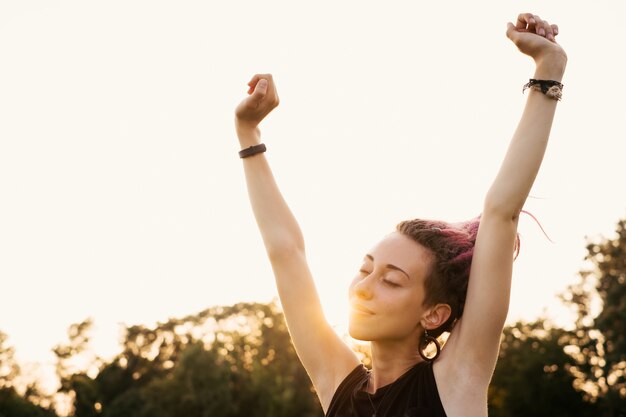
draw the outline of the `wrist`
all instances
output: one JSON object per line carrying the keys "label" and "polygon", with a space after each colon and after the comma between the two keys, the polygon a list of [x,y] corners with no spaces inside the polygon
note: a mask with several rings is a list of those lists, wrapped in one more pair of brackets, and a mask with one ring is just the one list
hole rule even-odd
{"label": "wrist", "polygon": [[535,60],[536,68],[533,78],[538,79],[546,79],[558,81],[560,82],[564,74],[567,63],[567,57],[564,52],[554,52],[543,55]]}
{"label": "wrist", "polygon": [[236,131],[241,147],[244,148],[255,145],[259,144],[261,140],[260,137],[261,136],[260,129],[256,126],[252,126],[239,123],[236,122]]}

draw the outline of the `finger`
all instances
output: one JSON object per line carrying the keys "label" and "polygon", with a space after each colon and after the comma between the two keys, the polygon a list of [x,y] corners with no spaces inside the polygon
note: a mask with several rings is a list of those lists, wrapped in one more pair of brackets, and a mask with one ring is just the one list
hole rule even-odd
{"label": "finger", "polygon": [[544,22],[539,16],[535,15],[534,16],[535,23],[534,28],[534,32],[537,34],[541,36],[545,36]]}
{"label": "finger", "polygon": [[530,13],[521,13],[520,15],[519,13],[517,20],[516,25],[515,25],[517,29],[526,29],[532,24],[534,28],[535,21],[533,15]]}
{"label": "finger", "polygon": [[510,39],[514,41],[517,37],[517,34],[518,30],[515,25],[512,24],[514,23],[509,22],[508,21],[507,26],[506,36]]}
{"label": "finger", "polygon": [[248,95],[254,94],[253,93],[257,84],[261,78],[262,76],[262,74],[256,74],[250,81],[248,84],[249,88],[247,92]]}
{"label": "finger", "polygon": [[255,74],[252,79],[248,82],[249,90],[248,88],[247,94],[250,95],[254,92],[255,87],[260,79],[261,79],[261,74]]}
{"label": "finger", "polygon": [[253,101],[254,100],[258,102],[266,95],[268,87],[268,83],[269,84],[267,79],[261,78],[256,84],[256,85],[252,94]]}
{"label": "finger", "polygon": [[260,78],[260,74],[255,74],[252,78],[252,79],[246,84],[250,86],[257,83]]}
{"label": "finger", "polygon": [[272,74],[267,73],[265,74],[255,74],[248,84],[248,85],[252,86],[256,84],[261,78],[265,78],[271,81],[273,78]]}
{"label": "finger", "polygon": [[543,28],[545,32],[545,36],[547,40],[553,41],[555,40],[554,37],[552,26],[546,21],[544,21],[544,24]]}
{"label": "finger", "polygon": [[251,94],[254,90],[255,87],[259,80],[263,78],[267,80],[271,85],[272,83],[273,78],[272,74],[256,74],[248,84],[249,86],[248,94]]}
{"label": "finger", "polygon": [[554,36],[557,36],[559,32],[558,25],[554,24],[551,25],[553,32]]}

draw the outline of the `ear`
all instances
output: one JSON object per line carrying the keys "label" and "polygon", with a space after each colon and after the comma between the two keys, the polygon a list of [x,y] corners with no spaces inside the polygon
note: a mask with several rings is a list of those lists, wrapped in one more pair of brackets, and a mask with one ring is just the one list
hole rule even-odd
{"label": "ear", "polygon": [[422,317],[421,323],[423,328],[427,330],[435,329],[443,325],[447,321],[451,314],[451,307],[447,304],[438,304],[430,308],[426,311]]}

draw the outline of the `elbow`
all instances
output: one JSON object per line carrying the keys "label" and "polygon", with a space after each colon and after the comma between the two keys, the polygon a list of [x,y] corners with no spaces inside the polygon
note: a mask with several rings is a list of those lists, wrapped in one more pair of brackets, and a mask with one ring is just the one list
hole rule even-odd
{"label": "elbow", "polygon": [[283,259],[287,257],[292,257],[296,255],[305,253],[305,246],[303,240],[285,240],[281,241],[275,241],[270,244],[268,243],[265,244],[267,255],[271,261]]}
{"label": "elbow", "polygon": [[484,201],[484,206],[483,213],[487,214],[491,217],[498,217],[509,220],[516,220],[519,216],[521,212],[523,204],[513,199],[494,196],[493,193],[488,193]]}

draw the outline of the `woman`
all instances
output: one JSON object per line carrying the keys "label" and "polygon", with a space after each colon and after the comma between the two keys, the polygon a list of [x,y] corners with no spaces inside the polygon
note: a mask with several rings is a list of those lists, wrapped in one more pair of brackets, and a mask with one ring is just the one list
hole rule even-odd
{"label": "woman", "polygon": [[[280,298],[294,346],[311,379],[326,416],[487,416],[487,390],[497,359],[501,334],[508,311],[513,255],[516,248],[518,218],[542,161],[561,88],[561,81],[567,61],[566,52],[554,41],[559,28],[528,12],[518,15],[516,24],[508,23],[506,34],[521,52],[533,58],[536,64],[535,77],[524,87],[530,87],[525,109],[499,172],[484,200],[484,209],[480,217],[461,224],[419,220],[403,222],[365,255],[359,273],[350,285],[350,335],[357,339],[371,341],[372,370],[368,371],[353,352],[334,332],[325,320],[305,256],[304,241],[297,223],[280,193],[263,152],[258,125],[280,102],[270,74],[255,75],[249,83],[248,96],[236,109],[236,126],[251,204],[275,275]],[[434,338],[445,331],[451,332],[441,352]],[[423,353],[428,344],[437,356]]]}

